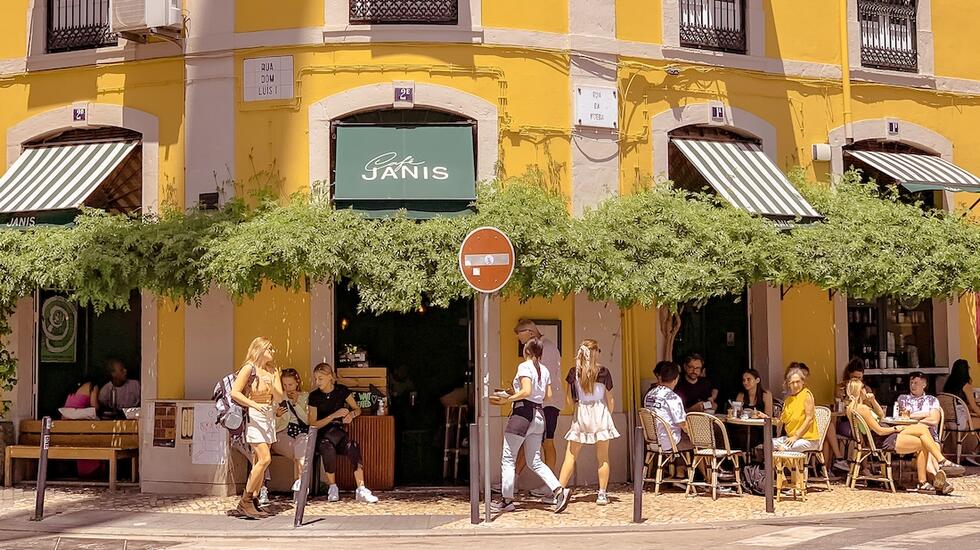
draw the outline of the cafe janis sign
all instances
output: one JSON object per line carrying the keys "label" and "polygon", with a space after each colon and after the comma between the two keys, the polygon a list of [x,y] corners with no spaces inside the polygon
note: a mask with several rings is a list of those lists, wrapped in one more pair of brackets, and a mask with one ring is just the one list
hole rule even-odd
{"label": "cafe janis sign", "polygon": [[414,181],[439,180],[447,180],[449,176],[449,168],[445,166],[428,166],[425,161],[417,161],[411,156],[400,157],[397,152],[392,151],[381,154],[370,160],[364,167],[364,171],[361,175],[361,179],[365,181],[377,181],[406,179]]}
{"label": "cafe janis sign", "polygon": [[467,125],[447,126],[433,125],[406,127],[342,125],[337,127],[336,140],[336,164],[334,198],[339,201],[470,201],[475,198],[475,175],[472,127]]}

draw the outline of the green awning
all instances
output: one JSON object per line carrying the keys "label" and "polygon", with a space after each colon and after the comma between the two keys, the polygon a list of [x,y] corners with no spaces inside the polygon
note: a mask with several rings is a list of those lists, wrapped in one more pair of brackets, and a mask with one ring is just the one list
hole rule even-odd
{"label": "green awning", "polygon": [[980,178],[948,161],[936,156],[916,154],[853,150],[846,152],[851,156],[869,165],[893,178],[908,190],[913,192],[933,190],[980,193]]}
{"label": "green awning", "polygon": [[431,125],[404,127],[365,125],[339,125],[336,129],[334,200],[338,208],[351,207],[372,216],[387,216],[399,209],[405,208],[411,217],[421,218],[464,214],[470,211],[470,205],[475,199],[475,163],[472,125]]}

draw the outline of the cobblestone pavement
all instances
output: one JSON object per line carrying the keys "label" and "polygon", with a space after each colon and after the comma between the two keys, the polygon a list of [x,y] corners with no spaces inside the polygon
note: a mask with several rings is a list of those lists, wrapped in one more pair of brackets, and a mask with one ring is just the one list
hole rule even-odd
{"label": "cobblestone pavement", "polygon": [[[953,495],[944,497],[900,491],[896,494],[877,489],[849,489],[837,483],[830,491],[814,488],[807,496],[806,502],[783,501],[776,504],[775,517],[792,517],[819,514],[842,513],[936,505],[980,507],[980,475],[974,469],[972,475],[951,480],[957,488]],[[45,515],[84,510],[106,510],[223,515],[236,505],[236,497],[173,496],[141,494],[132,488],[110,493],[103,489],[52,487],[46,492]],[[549,506],[529,497],[520,501],[518,512],[501,515],[493,522],[494,526],[514,528],[530,526],[579,527],[605,527],[629,524],[632,516],[632,495],[628,485],[611,486],[610,503],[606,506],[595,505],[595,492],[583,488],[576,491],[566,512],[559,515],[552,514]],[[327,503],[321,496],[307,504],[306,516],[399,515],[455,515],[469,518],[469,502],[466,492],[455,490],[377,492],[382,501],[373,505],[354,503],[352,493],[343,493],[340,503]],[[671,489],[666,493],[655,497],[650,489],[644,496],[644,518],[649,522],[660,524],[694,523],[747,520],[774,517],[764,512],[764,498],[755,496],[724,495],[714,502],[709,496],[685,497],[679,490]],[[35,493],[33,488],[4,488],[0,494],[0,520],[34,510]],[[291,515],[293,511],[290,497],[277,496],[270,511]],[[468,518],[445,524],[440,529],[471,528]]]}

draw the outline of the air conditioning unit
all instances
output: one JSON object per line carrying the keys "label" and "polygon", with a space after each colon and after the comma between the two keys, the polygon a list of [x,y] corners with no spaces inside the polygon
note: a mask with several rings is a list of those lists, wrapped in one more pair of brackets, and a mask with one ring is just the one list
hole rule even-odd
{"label": "air conditioning unit", "polygon": [[179,33],[183,26],[183,19],[179,0],[110,0],[111,30],[124,36],[129,35],[144,36],[150,34],[165,34],[172,35],[175,31]]}

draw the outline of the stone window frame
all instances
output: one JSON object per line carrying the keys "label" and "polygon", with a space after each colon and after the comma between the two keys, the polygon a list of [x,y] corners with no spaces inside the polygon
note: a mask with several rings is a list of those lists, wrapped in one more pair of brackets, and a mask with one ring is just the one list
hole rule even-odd
{"label": "stone window frame", "polygon": [[[750,58],[762,58],[766,57],[765,46],[765,37],[766,33],[765,14],[763,7],[763,0],[742,0],[745,4],[746,50],[744,54],[684,47],[680,45],[680,0],[662,0],[661,4],[662,10],[663,49],[664,57],[683,59],[689,61],[707,63],[716,65],[727,66],[726,59],[736,60]],[[743,66],[744,62],[737,65]]]}
{"label": "stone window frame", "polygon": [[917,0],[916,11],[916,40],[918,72],[914,73],[866,67],[861,64],[861,30],[858,14],[857,0],[847,0],[848,59],[852,78],[904,86],[935,86],[935,52],[932,28],[932,0]]}
{"label": "stone window frame", "polygon": [[324,24],[323,33],[325,42],[346,41],[356,37],[366,37],[368,41],[410,41],[414,42],[439,41],[471,41],[474,35],[481,34],[483,30],[482,17],[482,8],[483,0],[459,0],[459,17],[456,25],[423,24],[351,24],[349,14],[349,0],[324,0]]}

